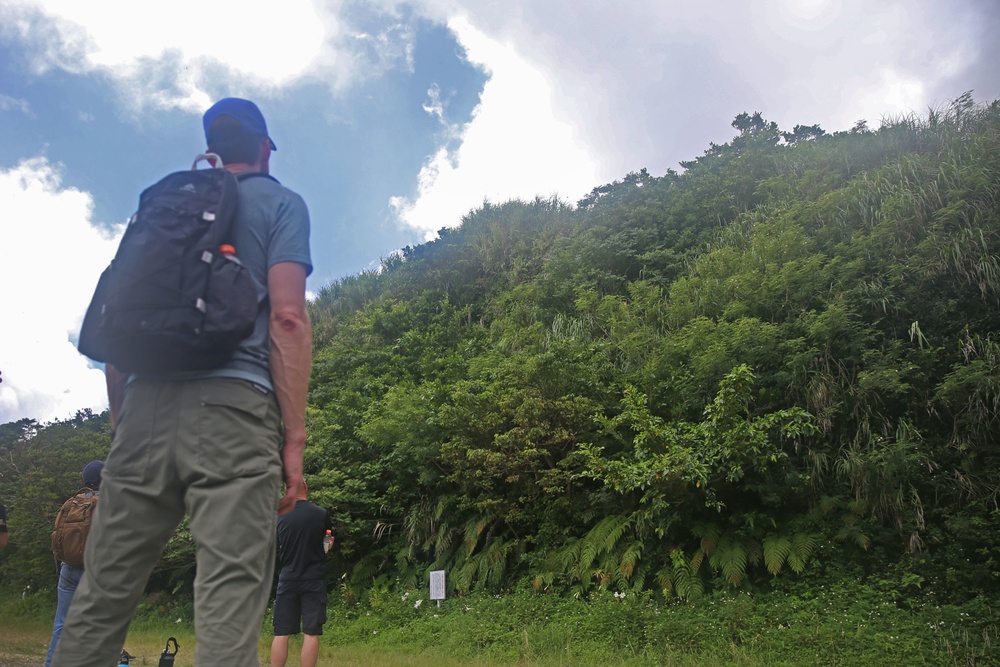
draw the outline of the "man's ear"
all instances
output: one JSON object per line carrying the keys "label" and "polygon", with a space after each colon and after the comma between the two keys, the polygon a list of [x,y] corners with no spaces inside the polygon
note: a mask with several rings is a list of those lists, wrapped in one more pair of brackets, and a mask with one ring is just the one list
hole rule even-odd
{"label": "man's ear", "polygon": [[265,174],[269,174],[269,159],[271,154],[271,150],[268,141],[264,140],[260,144],[257,161],[257,165],[255,165],[260,172]]}

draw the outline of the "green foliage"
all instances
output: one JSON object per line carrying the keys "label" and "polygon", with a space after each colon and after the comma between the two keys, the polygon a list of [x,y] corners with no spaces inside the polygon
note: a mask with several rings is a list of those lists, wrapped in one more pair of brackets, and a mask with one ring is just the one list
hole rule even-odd
{"label": "green foliage", "polygon": [[1000,104],[976,105],[967,94],[923,122],[910,116],[831,134],[812,124],[784,132],[758,114],[740,114],[733,124],[739,135],[659,178],[643,170],[595,190],[572,208],[552,199],[483,206],[436,240],[385,261],[382,272],[339,281],[312,305],[319,338],[311,392],[309,472],[316,476],[312,489],[332,507],[343,532],[340,568],[360,587],[383,575],[418,582],[429,569],[449,569],[453,590],[502,589],[529,581],[535,589],[584,596],[608,589],[655,590],[688,600],[719,590],[755,590],[822,565],[822,557],[874,564],[914,555],[951,551],[977,571],[993,571],[991,550],[972,545],[968,522],[988,522],[1000,489],[992,440],[998,411],[996,323],[1000,246]]}
{"label": "green foliage", "polygon": [[[499,595],[476,594],[446,600],[437,608],[417,590],[395,591],[356,607],[334,603],[322,642],[330,647],[363,646],[387,656],[401,650],[409,654],[439,651],[466,664],[683,665],[775,665],[836,664],[840,665],[991,664],[997,660],[997,620],[986,602],[979,601],[958,605],[928,604],[912,580],[879,578],[842,581],[814,593],[782,590],[758,594],[735,592],[707,594],[682,605],[658,601],[653,594],[603,589],[584,599],[520,591]],[[893,593],[906,591],[916,603],[910,610],[893,603]]]}
{"label": "green foliage", "polygon": [[[26,419],[0,426],[0,497],[7,509],[10,538],[8,547],[0,551],[0,586],[25,587],[53,596],[58,578],[55,561],[50,549],[50,538],[56,514],[64,501],[82,488],[82,470],[90,461],[106,459],[110,444],[110,429],[107,411],[97,416],[87,409],[68,419],[42,424]],[[151,589],[168,593],[189,593],[194,574],[194,548],[185,521],[168,543],[163,558],[151,577]]]}
{"label": "green foliage", "polygon": [[[923,581],[937,602],[955,604],[996,592],[1000,559],[994,540],[1000,464],[995,438],[1000,402],[1000,102],[981,105],[965,94],[941,110],[830,134],[811,124],[784,131],[758,113],[737,115],[733,139],[659,177],[642,170],[595,189],[574,207],[553,198],[483,205],[435,240],[384,259],[381,270],[335,281],[310,305],[315,345],[309,404],[306,468],[313,500],[331,509],[339,541],[328,575],[355,604],[394,582],[415,588],[434,569],[447,569],[452,593],[526,588],[584,599],[614,592],[661,594],[696,605],[715,596],[765,592],[827,571],[882,572],[906,565],[895,581]],[[24,423],[3,426],[3,446],[34,462],[0,491],[16,499],[11,523],[38,527],[31,549],[0,555],[40,577],[47,510],[69,491],[45,476],[69,468],[68,457],[46,459],[36,442],[68,443],[68,426]],[[174,591],[191,572],[191,545],[181,530],[153,584]],[[748,639],[731,622],[720,631],[732,641]]]}
{"label": "green foliage", "polygon": [[91,460],[105,459],[110,439],[106,414],[97,415],[85,410],[66,420],[43,424],[27,419],[0,426],[0,496],[7,510],[10,535],[8,547],[0,551],[0,585],[29,586],[36,590],[54,590],[57,578],[54,560],[50,550],[50,538],[56,514],[63,502],[82,487],[82,470]]}

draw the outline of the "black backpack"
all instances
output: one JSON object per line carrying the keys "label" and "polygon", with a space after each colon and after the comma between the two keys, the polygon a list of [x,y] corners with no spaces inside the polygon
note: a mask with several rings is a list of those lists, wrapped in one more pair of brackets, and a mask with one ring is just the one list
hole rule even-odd
{"label": "black backpack", "polygon": [[124,372],[166,372],[204,370],[222,365],[243,339],[252,334],[260,306],[255,282],[249,271],[238,262],[231,246],[231,232],[239,200],[238,177],[223,168],[196,169],[199,160],[213,158],[219,166],[222,160],[211,154],[198,156],[191,170],[172,173],[142,192],[137,211],[129,221],[115,257],[101,277],[82,324],[78,350],[95,361],[109,362]]}

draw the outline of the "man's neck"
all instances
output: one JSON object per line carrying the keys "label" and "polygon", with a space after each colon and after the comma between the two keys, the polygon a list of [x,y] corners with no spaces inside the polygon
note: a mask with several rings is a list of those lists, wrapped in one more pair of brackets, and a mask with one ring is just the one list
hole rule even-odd
{"label": "man's neck", "polygon": [[251,165],[243,163],[235,163],[233,164],[226,164],[225,169],[235,174],[256,172],[267,173],[267,172],[261,169],[260,165]]}

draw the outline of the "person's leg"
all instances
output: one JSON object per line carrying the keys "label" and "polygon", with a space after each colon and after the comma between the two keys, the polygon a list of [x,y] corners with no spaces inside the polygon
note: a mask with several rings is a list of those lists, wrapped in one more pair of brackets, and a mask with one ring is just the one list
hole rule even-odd
{"label": "person's leg", "polygon": [[60,573],[57,588],[57,606],[54,621],[52,635],[44,667],[50,667],[61,633],[70,604],[83,573],[83,566],[63,563],[60,568]]}
{"label": "person's leg", "polygon": [[272,641],[271,658],[272,667],[284,667],[287,660],[289,635],[300,633],[301,621],[301,610],[298,592],[295,588],[295,582],[284,581],[279,578],[276,591],[273,614],[274,641]]}
{"label": "person's leg", "polygon": [[301,596],[302,626],[304,636],[300,659],[302,667],[315,667],[318,656],[319,640],[327,615],[327,593],[325,580],[313,580],[300,583]]}
{"label": "person's leg", "polygon": [[183,442],[184,453],[178,456],[186,489],[185,501],[190,518],[190,528],[197,547],[197,569],[195,583],[195,626],[198,639],[194,664],[218,667],[256,665],[261,624],[274,574],[276,513],[281,477],[279,412],[274,394],[264,393],[245,380],[213,379],[189,383]]}
{"label": "person's leg", "polygon": [[284,667],[287,660],[289,635],[276,635],[272,641],[270,658],[272,667]]}
{"label": "person's leg", "polygon": [[141,381],[132,383],[126,392],[119,429],[103,471],[101,493],[85,549],[85,571],[74,596],[52,662],[53,667],[106,667],[119,657],[131,618],[141,598],[146,582],[166,543],[183,514],[183,501],[177,485],[173,443],[178,420],[176,383],[156,383]]}
{"label": "person's leg", "polygon": [[319,638],[318,636],[304,633],[300,659],[301,667],[315,667],[318,658]]}

